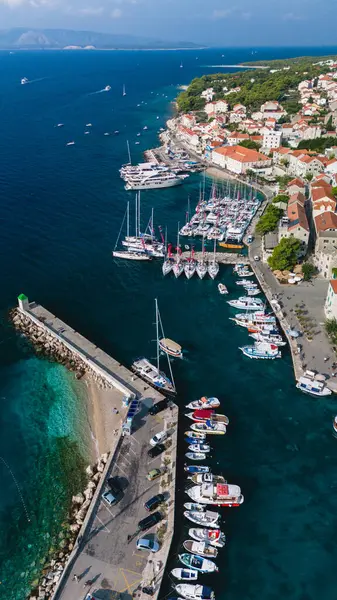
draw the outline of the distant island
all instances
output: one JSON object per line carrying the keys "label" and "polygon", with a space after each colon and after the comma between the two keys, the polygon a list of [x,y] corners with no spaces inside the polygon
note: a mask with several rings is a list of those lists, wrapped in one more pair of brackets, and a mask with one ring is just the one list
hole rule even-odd
{"label": "distant island", "polygon": [[148,38],[129,35],[102,33],[90,31],[80,31],[64,29],[39,29],[13,28],[12,29],[0,30],[0,49],[86,49],[90,50],[99,49],[103,50],[134,49],[154,50],[165,49],[188,49],[199,48],[202,46],[192,43],[183,41],[174,43],[166,40]]}

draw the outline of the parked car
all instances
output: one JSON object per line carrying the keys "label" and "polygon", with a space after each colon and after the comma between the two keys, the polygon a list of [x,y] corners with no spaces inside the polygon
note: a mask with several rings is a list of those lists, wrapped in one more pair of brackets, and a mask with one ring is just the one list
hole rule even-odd
{"label": "parked car", "polygon": [[166,468],[162,467],[163,468],[158,468],[150,470],[147,474],[147,479],[150,481],[152,481],[164,474],[166,472]]}
{"label": "parked car", "polygon": [[168,435],[169,434],[165,431],[160,431],[151,438],[149,443],[150,443],[151,446],[155,446],[163,442],[167,439]]}
{"label": "parked car", "polygon": [[158,456],[164,452],[165,450],[166,449],[164,444],[157,444],[157,445],[153,447],[148,450],[148,455],[150,458],[154,458]]}
{"label": "parked car", "polygon": [[155,415],[169,407],[172,403],[170,399],[169,398],[165,398],[165,399],[158,402],[152,406],[149,410],[149,414],[151,415]]}
{"label": "parked car", "polygon": [[158,506],[164,502],[165,502],[165,498],[164,494],[157,494],[144,503],[144,508],[148,511],[150,512],[158,508]]}
{"label": "parked car", "polygon": [[105,501],[106,502],[111,506],[115,505],[116,504],[120,501],[123,496],[123,492],[121,488],[117,485],[115,478],[109,478],[107,482],[109,489],[104,492],[102,496]]}
{"label": "parked car", "polygon": [[157,552],[160,548],[160,546],[158,540],[154,537],[153,539],[148,537],[143,537],[139,539],[138,539],[136,544],[137,548],[137,550],[144,550],[152,552]]}
{"label": "parked car", "polygon": [[260,257],[257,255],[254,256],[254,261],[258,262],[259,260],[260,262]]}
{"label": "parked car", "polygon": [[140,530],[144,531],[155,525],[161,521],[163,517],[162,517],[161,513],[157,511],[157,512],[153,513],[150,515],[139,521],[138,526]]}

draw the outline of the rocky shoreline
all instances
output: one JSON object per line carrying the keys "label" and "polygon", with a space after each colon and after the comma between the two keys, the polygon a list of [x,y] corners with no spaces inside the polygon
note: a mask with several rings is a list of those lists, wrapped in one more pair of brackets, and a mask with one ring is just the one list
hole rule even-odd
{"label": "rocky shoreline", "polygon": [[108,458],[108,454],[102,454],[94,466],[88,466],[86,470],[86,474],[88,478],[88,483],[83,491],[72,497],[71,506],[67,520],[62,525],[61,531],[58,537],[58,548],[54,548],[47,558],[40,577],[38,581],[33,583],[33,588],[26,600],[51,600],[69,559],[75,547],[80,541],[78,537],[96,490],[105,468]]}
{"label": "rocky shoreline", "polygon": [[28,338],[31,342],[35,351],[39,356],[43,356],[66,367],[70,371],[74,372],[77,379],[81,379],[86,373],[95,381],[99,388],[104,389],[111,389],[112,385],[104,377],[99,375],[92,369],[80,358],[76,352],[73,352],[64,344],[51,332],[45,329],[43,323],[39,326],[27,316],[16,308],[10,311],[9,317],[14,327]]}

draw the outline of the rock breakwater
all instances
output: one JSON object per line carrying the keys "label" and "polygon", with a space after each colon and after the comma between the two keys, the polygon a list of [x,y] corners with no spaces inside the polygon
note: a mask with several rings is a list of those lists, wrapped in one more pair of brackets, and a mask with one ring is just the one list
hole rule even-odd
{"label": "rock breakwater", "polygon": [[51,600],[74,549],[79,548],[84,531],[79,535],[84,523],[95,493],[103,474],[108,458],[108,454],[102,454],[95,464],[87,467],[86,472],[88,479],[86,487],[83,491],[72,497],[71,505],[68,517],[64,522],[58,537],[57,543],[50,549],[49,553],[44,562],[44,566],[39,580],[32,582],[32,590],[26,600]]}

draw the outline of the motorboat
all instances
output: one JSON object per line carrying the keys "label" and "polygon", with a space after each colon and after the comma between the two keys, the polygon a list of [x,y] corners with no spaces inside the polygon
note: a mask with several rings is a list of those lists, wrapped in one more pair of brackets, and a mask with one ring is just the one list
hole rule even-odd
{"label": "motorboat", "polygon": [[219,529],[191,528],[188,532],[190,537],[197,541],[203,541],[208,543],[215,547],[219,547],[221,548],[225,546],[226,538],[225,534]]}
{"label": "motorboat", "polygon": [[213,591],[210,587],[202,585],[194,584],[196,585],[190,584],[179,584],[175,586],[175,590],[179,593],[178,594],[187,600],[214,600],[215,596]]}
{"label": "motorboat", "polygon": [[209,527],[217,526],[218,522],[220,518],[220,514],[216,512],[205,510],[207,511],[203,511],[199,510],[195,510],[191,511],[188,510],[183,513],[185,517],[192,522],[202,526]]}
{"label": "motorboat", "polygon": [[[177,579],[181,581],[196,581],[198,578],[198,570],[194,568],[173,568],[175,569],[171,570],[171,575]],[[180,559],[180,555],[179,558],[184,565],[185,563]]]}
{"label": "motorboat", "polygon": [[209,466],[201,465],[185,465],[184,467],[184,471],[189,473],[196,474],[201,473],[199,474],[205,473],[203,474],[209,473],[210,469],[210,467]]}
{"label": "motorboat", "polygon": [[135,361],[132,365],[131,369],[140,377],[157,389],[164,391],[171,394],[175,394],[175,388],[173,384],[170,379],[147,359],[144,357]]}
{"label": "motorboat", "polygon": [[222,283],[219,283],[218,285],[218,289],[220,293],[220,294],[225,295],[223,294],[228,294],[228,290],[226,286]]}
{"label": "motorboat", "polygon": [[209,444],[195,443],[197,444],[192,444],[188,446],[188,449],[193,452],[199,452],[206,453],[210,452],[211,449]]}
{"label": "motorboat", "polygon": [[244,327],[247,327],[251,325],[261,325],[265,326],[267,324],[272,324],[274,328],[276,323],[276,318],[271,314],[267,314],[263,311],[255,311],[251,313],[240,314],[236,314],[233,320],[238,324]]}
{"label": "motorboat", "polygon": [[213,546],[206,542],[190,540],[186,540],[183,544],[185,550],[193,554],[196,554],[202,557],[207,558],[216,558],[218,553],[217,549]]}
{"label": "motorboat", "polygon": [[281,358],[281,352],[275,344],[264,342],[255,342],[255,344],[251,346],[247,345],[239,348],[243,353],[246,356],[253,359],[272,359]]}
{"label": "motorboat", "polygon": [[241,493],[240,487],[236,485],[225,483],[212,484],[206,483],[205,484],[197,485],[190,488],[185,491],[192,500],[202,504],[206,504],[229,507],[241,505],[244,501],[244,497]]}
{"label": "motorboat", "polygon": [[187,502],[185,504],[184,502],[184,507],[187,511],[191,511],[204,512],[205,509],[203,505],[195,503]]}
{"label": "motorboat", "polygon": [[305,375],[300,377],[296,385],[296,387],[305,393],[317,397],[323,397],[331,395],[332,391],[326,386],[325,382],[320,380],[322,378],[314,372],[308,370],[303,374]]}
{"label": "motorboat", "polygon": [[188,553],[184,553],[179,555],[178,556],[180,562],[184,565],[188,567],[196,573],[200,572],[203,573],[208,573],[217,572],[218,568],[213,561],[210,560],[201,556]]}
{"label": "motorboat", "polygon": [[205,460],[206,458],[206,454],[201,452],[187,452],[185,455],[188,459],[193,460]]}
{"label": "motorboat", "polygon": [[[333,420],[333,429],[335,434],[337,434],[337,416],[335,416]],[[187,502],[186,504],[188,504]]]}
{"label": "motorboat", "polygon": [[187,278],[188,279],[189,279],[195,274],[196,270],[196,265],[195,261],[191,260],[187,260],[184,265],[184,272]]}
{"label": "motorboat", "polygon": [[151,260],[151,258],[148,254],[140,252],[136,252],[125,250],[114,250],[111,255],[115,258],[120,258],[130,260],[143,261],[147,260]]}
{"label": "motorboat", "polygon": [[66,142],[66,146],[70,146],[75,145],[75,141],[71,141],[67,143]]}
{"label": "motorboat", "polygon": [[27,77],[23,77],[22,79],[21,77],[21,85],[25,85],[25,84],[29,83],[29,81]]}
{"label": "motorboat", "polygon": [[198,432],[203,432],[207,434],[222,435],[226,434],[226,427],[225,423],[214,422],[209,420],[203,422],[194,423],[191,425],[191,429]]}
{"label": "motorboat", "polygon": [[172,269],[175,276],[177,279],[184,271],[184,265],[182,261],[180,260],[178,261],[176,261]]}
{"label": "motorboat", "polygon": [[182,351],[182,347],[178,344],[172,340],[168,338],[163,338],[159,340],[159,346],[162,351],[171,356],[178,358],[182,358],[183,356]]}
{"label": "motorboat", "polygon": [[192,482],[196,484],[209,483],[226,483],[226,481],[224,477],[220,475],[215,475],[211,473],[207,472],[208,473],[197,473],[192,475],[187,478],[193,481]]}
{"label": "motorboat", "polygon": [[190,430],[184,432],[184,435],[190,438],[196,439],[197,440],[202,440],[206,439],[206,434],[204,433]]}
{"label": "motorboat", "polygon": [[220,406],[220,401],[215,397],[205,397],[205,396],[201,398],[201,399],[193,401],[186,405],[186,408],[192,409],[196,410],[201,409],[216,408]]}
{"label": "motorboat", "polygon": [[277,333],[273,333],[272,331],[262,331],[260,332],[256,332],[249,334],[251,338],[252,338],[259,342],[265,342],[273,344],[279,347],[284,345],[285,347],[286,343],[283,339],[282,336]]}
{"label": "motorboat", "polygon": [[250,281],[251,280],[242,279],[237,281],[236,280],[236,285],[241,286],[257,286],[257,284]]}
{"label": "motorboat", "polygon": [[246,287],[246,291],[248,296],[250,297],[259,295],[261,292],[261,290],[257,288],[252,288]]}
{"label": "motorboat", "polygon": [[259,299],[260,298],[255,299],[245,296],[240,297],[240,298],[227,301],[227,302],[230,306],[238,309],[247,310],[260,310],[263,308],[264,304],[263,300]]}
{"label": "motorboat", "polygon": [[226,415],[221,415],[216,413],[214,409],[203,409],[201,410],[195,410],[194,412],[188,413],[187,412],[185,416],[196,422],[209,420],[210,418],[214,422],[223,423],[228,426],[229,420]]}
{"label": "motorboat", "polygon": [[219,271],[219,264],[218,262],[214,260],[213,262],[209,262],[208,265],[208,272],[211,278],[214,279],[218,275]]}
{"label": "motorboat", "polygon": [[108,86],[105,86],[104,91],[110,91],[111,90],[111,86],[110,85],[106,85]]}
{"label": "motorboat", "polygon": [[236,275],[237,274],[240,277],[250,277],[254,276],[254,273],[251,271],[245,269],[241,271],[237,271]]}
{"label": "motorboat", "polygon": [[196,272],[200,279],[203,279],[205,275],[206,275],[208,271],[207,264],[205,261],[198,261],[196,267]]}

